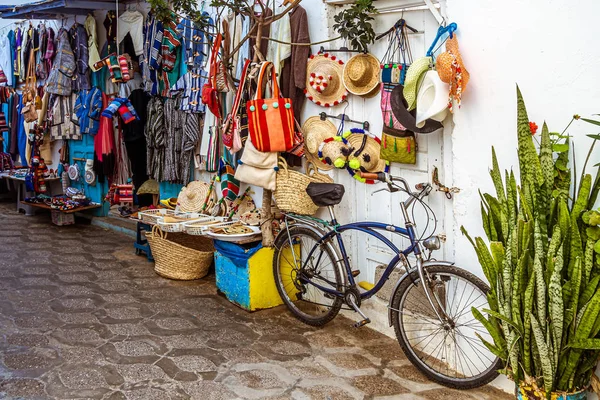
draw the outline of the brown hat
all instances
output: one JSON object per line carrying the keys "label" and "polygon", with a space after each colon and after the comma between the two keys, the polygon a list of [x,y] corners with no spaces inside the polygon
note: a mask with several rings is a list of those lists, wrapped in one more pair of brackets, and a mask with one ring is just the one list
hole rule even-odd
{"label": "brown hat", "polygon": [[387,164],[386,161],[380,158],[381,144],[380,140],[376,137],[370,134],[357,132],[347,135],[348,145],[350,148],[351,152],[348,158],[348,167],[353,170],[359,170],[369,172],[384,172]]}
{"label": "brown hat", "polygon": [[363,96],[372,97],[378,93],[380,80],[380,61],[373,55],[369,53],[365,54],[360,53],[354,56],[348,61],[344,67],[343,74],[343,79],[344,85],[349,92],[356,95]]}
{"label": "brown hat", "polygon": [[408,111],[408,104],[403,94],[404,89],[403,85],[398,84],[392,91],[390,95],[390,103],[392,112],[396,118],[407,130],[418,133],[430,133],[443,127],[440,122],[429,119],[427,120],[422,128],[418,128],[416,124],[416,110]]}
{"label": "brown hat", "polygon": [[327,53],[320,53],[316,55],[311,55],[308,61],[307,68],[306,88],[304,90],[306,97],[318,105],[325,107],[335,106],[347,99],[347,92],[342,82],[343,68],[344,62]]}
{"label": "brown hat", "polygon": [[312,162],[316,167],[322,170],[332,170],[334,166],[321,162],[317,156],[320,144],[326,139],[335,136],[337,132],[335,125],[330,120],[322,120],[319,116],[314,116],[307,119],[302,126],[302,131],[304,135],[304,141],[305,155],[308,161]]}

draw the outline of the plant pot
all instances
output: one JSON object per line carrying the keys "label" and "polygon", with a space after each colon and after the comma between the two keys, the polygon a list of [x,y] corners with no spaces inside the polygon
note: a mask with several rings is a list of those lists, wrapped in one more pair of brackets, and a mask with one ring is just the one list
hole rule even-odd
{"label": "plant pot", "polygon": [[[546,399],[545,392],[533,388],[529,385],[524,384],[518,386],[516,390],[516,396],[518,400],[542,400]],[[561,392],[553,392],[551,395],[551,400],[587,400],[587,391],[586,389],[571,393]]]}

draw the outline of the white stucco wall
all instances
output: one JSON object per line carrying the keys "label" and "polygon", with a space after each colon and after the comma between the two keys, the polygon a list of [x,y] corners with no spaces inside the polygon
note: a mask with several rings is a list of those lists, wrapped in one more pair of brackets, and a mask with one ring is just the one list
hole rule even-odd
{"label": "white stucco wall", "polygon": [[[472,78],[463,98],[463,106],[454,116],[455,127],[452,136],[453,152],[454,184],[463,190],[454,200],[454,227],[456,235],[455,259],[458,264],[481,275],[473,250],[459,230],[462,224],[473,234],[482,235],[478,189],[491,192],[493,188],[488,172],[491,161],[491,146],[495,147],[501,168],[518,168],[516,149],[516,106],[515,83],[519,85],[527,105],[530,121],[535,121],[540,127],[545,119],[551,131],[563,131],[574,113],[586,116],[600,112],[600,78],[598,71],[600,52],[594,39],[600,35],[600,25],[597,18],[600,13],[600,2],[593,0],[583,0],[575,2],[539,0],[520,1],[516,0],[499,1],[495,0],[448,0],[448,14],[451,20],[458,23],[461,53]],[[599,133],[600,129],[580,121],[573,124],[569,131],[574,137],[579,177],[591,140],[585,137],[585,133]],[[590,167],[598,162],[598,152],[590,160]]]}

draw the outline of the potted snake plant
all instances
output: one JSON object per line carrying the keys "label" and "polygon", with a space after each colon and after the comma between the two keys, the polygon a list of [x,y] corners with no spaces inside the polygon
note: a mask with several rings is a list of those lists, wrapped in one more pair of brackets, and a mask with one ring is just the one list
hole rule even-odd
{"label": "potted snake plant", "polygon": [[[600,174],[585,174],[586,164],[578,183],[570,184],[574,174],[569,168],[569,137],[567,133],[550,133],[544,122],[538,144],[536,134],[537,125],[529,122],[523,98],[517,86],[519,183],[513,171],[501,173],[495,153],[492,148],[492,168],[490,172],[496,194],[481,194],[481,214],[487,241],[481,237],[471,238],[463,227],[460,227],[475,248],[479,261],[491,287],[488,297],[490,309],[472,309],[474,317],[483,323],[493,339],[491,343],[480,338],[484,346],[506,362],[502,372],[515,382],[517,399],[585,399],[595,371],[600,351],[600,213],[592,210],[600,189]],[[598,135],[588,135],[593,141],[586,160],[587,164]],[[583,119],[576,115],[571,122],[581,120],[600,126],[598,121]],[[572,185],[574,193],[568,192]]]}

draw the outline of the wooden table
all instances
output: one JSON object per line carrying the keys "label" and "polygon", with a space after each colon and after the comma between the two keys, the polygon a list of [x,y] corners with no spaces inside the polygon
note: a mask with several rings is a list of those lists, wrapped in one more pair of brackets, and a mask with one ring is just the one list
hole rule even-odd
{"label": "wooden table", "polygon": [[[19,177],[8,175],[1,176],[6,179],[8,183],[12,181],[15,188],[17,192],[17,201],[16,208],[17,212],[22,209],[25,211],[26,216],[30,216],[34,215],[33,209],[31,207],[31,203],[27,203],[23,200],[29,195],[34,193],[26,191],[25,181],[25,177]],[[55,178],[44,178],[47,183],[48,193],[52,193],[51,189],[52,183],[61,180],[57,177]]]}

